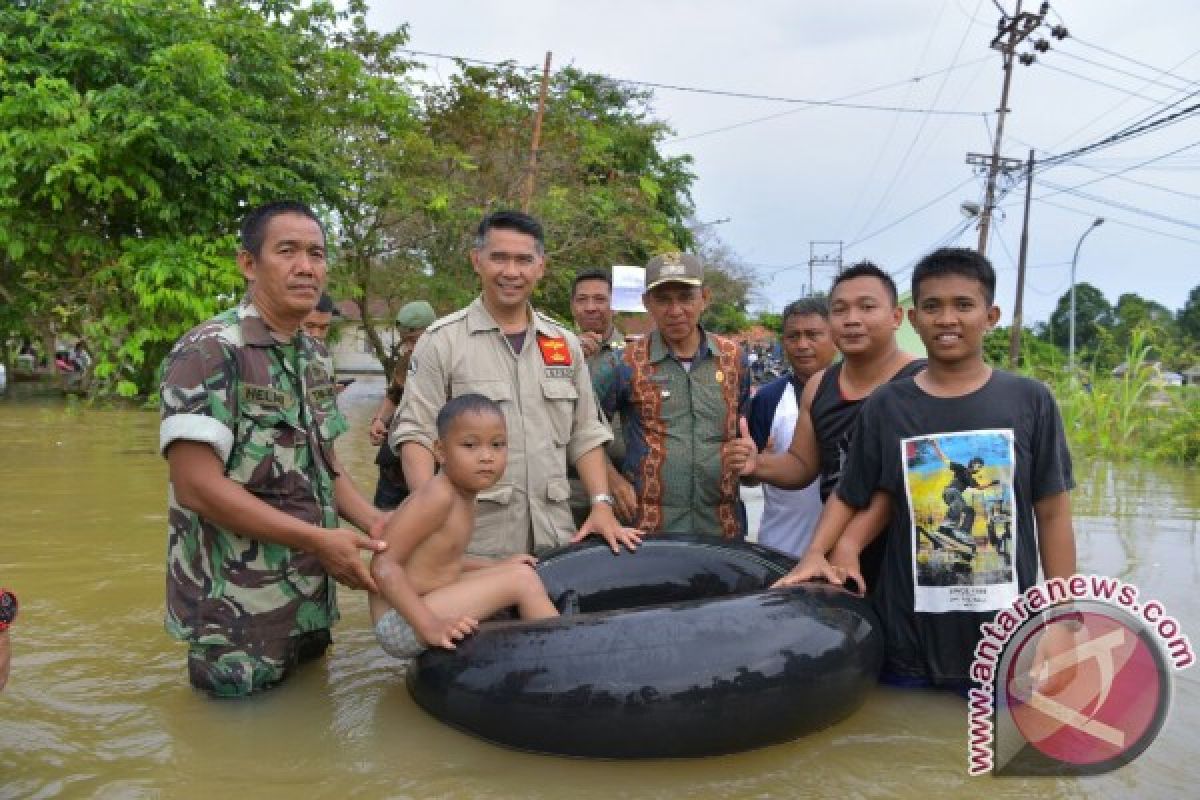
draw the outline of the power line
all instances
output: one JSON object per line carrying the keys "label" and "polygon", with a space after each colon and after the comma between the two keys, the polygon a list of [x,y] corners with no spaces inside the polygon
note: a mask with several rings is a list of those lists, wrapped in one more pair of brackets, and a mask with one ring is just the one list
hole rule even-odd
{"label": "power line", "polygon": [[1129,183],[1151,189],[1193,200],[1200,200],[1200,194],[1196,194],[1182,191],[1127,177],[1123,173],[1141,168],[1146,163],[1133,165],[1115,172],[1107,172],[1099,168],[1079,162],[1072,162],[1069,166],[1077,166],[1100,174],[1104,177],[1100,179],[1113,178]]}
{"label": "power line", "polygon": [[895,282],[900,283],[915,267],[918,261],[927,254],[942,247],[949,246],[957,242],[973,222],[969,219],[955,224],[951,229],[933,242],[920,250],[918,254],[907,261],[904,267],[888,272]]}
{"label": "power line", "polygon": [[[1128,126],[1136,124],[1154,114],[1173,107],[1186,99],[1187,92],[1180,92],[1178,98],[1169,104],[1165,102],[1155,102],[1154,105],[1163,107],[1156,110],[1139,112],[1119,123],[1117,130],[1121,130]],[[1129,102],[1132,98],[1127,96],[1119,103],[1106,111],[1094,117],[1086,123],[1060,139],[1051,146],[1051,150],[1057,149],[1065,142],[1070,140],[1096,122],[1114,112],[1121,106]],[[1200,54],[1200,48],[1174,66],[1180,66]],[[1141,88],[1148,84],[1143,84]]]}
{"label": "power line", "polygon": [[[1123,55],[1112,50],[1093,43],[1072,34],[1070,39],[1074,42],[1150,70],[1159,74],[1165,75],[1189,83],[1195,83],[1196,79],[1184,77],[1167,70],[1162,69]],[[1200,53],[1199,49],[1181,62],[1170,69],[1176,69],[1184,63]]]}
{"label": "power line", "polygon": [[[1106,223],[1112,223],[1124,227],[1195,245],[1200,247],[1200,239],[1194,239],[1135,224],[1110,215],[1105,215]],[[1094,211],[1085,211],[1048,200],[1040,200],[1043,204],[1082,216],[1094,218],[1096,216]]]}
{"label": "power line", "polygon": [[1200,108],[1200,102],[1169,115],[1133,128],[1118,132],[1098,141],[1059,155],[1051,156],[1041,162],[1046,169],[1052,164],[1060,164],[1079,155],[1104,147],[1110,146],[1134,137],[1139,136],[1166,125],[1195,114]]}
{"label": "power line", "polygon": [[1183,86],[1167,83],[1140,75],[1074,54],[1066,50],[1059,48],[1055,50],[1058,55],[1104,69],[1151,84],[1164,87],[1173,91],[1186,91],[1190,88],[1191,82],[1185,82]]}
{"label": "power line", "polygon": [[873,238],[896,226],[948,196],[956,192],[975,179],[971,176],[923,204],[913,209],[900,217],[868,234],[846,244],[845,249],[849,249]]}
{"label": "power line", "polygon": [[1064,74],[1086,82],[1094,84],[1140,99],[1157,104],[1166,103],[1164,99],[1157,98],[1150,96],[1091,77],[1080,74],[1044,61],[1036,62],[1046,69]]}
{"label": "power line", "polygon": [[1077,191],[1072,187],[1063,187],[1047,181],[1042,181],[1045,186],[1057,190],[1043,197],[1036,198],[1040,201],[1047,197],[1065,193],[1093,202],[1116,208],[1160,221],[1181,226],[1193,230],[1200,231],[1200,224],[1145,209],[1089,193]]}
{"label": "power line", "polygon": [[[855,233],[855,237],[860,236],[872,223],[889,198],[892,190],[907,166],[908,160],[920,139],[931,116],[923,115],[917,128],[889,181],[885,187],[874,207]],[[952,58],[951,65],[956,65],[972,28],[968,24],[964,29],[963,34]],[[946,71],[931,103],[936,105],[944,90],[950,73]],[[935,26],[926,45],[926,50],[937,26]],[[976,6],[976,14],[982,1]],[[854,209],[856,212],[858,204],[856,200]],[[939,13],[938,24],[942,18]],[[945,11],[945,3],[941,10]]]}
{"label": "power line", "polygon": [[[613,82],[636,86],[697,94],[811,106],[903,113],[932,114],[951,116],[973,116],[984,112],[976,111],[941,109],[911,108],[881,105],[848,103],[834,100],[817,100],[679,85],[606,76]],[[526,71],[532,68],[519,65],[512,61],[498,62],[462,56],[411,49],[399,49],[399,51],[418,56],[453,60],[468,63],[494,67],[515,66]]]}
{"label": "power line", "polygon": [[[981,57],[977,59],[930,72],[916,75],[910,78],[896,81],[838,97],[828,101],[836,103],[872,94],[905,85],[914,84],[931,77],[984,62],[989,57]],[[665,143],[675,143],[736,129],[759,123],[768,121],[810,110],[810,106],[788,110],[692,134],[688,134],[663,141]]]}

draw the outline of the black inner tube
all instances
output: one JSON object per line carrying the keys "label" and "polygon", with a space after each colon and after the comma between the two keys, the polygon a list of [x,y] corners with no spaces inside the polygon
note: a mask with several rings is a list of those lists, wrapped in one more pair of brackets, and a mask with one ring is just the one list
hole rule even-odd
{"label": "black inner tube", "polygon": [[706,537],[676,534],[655,536],[646,540],[636,552],[614,555],[602,541],[591,541],[551,551],[544,556],[538,570],[551,599],[563,614],[602,612],[691,601],[760,591],[785,574],[796,563],[793,558],[772,549],[742,542],[727,542]]}

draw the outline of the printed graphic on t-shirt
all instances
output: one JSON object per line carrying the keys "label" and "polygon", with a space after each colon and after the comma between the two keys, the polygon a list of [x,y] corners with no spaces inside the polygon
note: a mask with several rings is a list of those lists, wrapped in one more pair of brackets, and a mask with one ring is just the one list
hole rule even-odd
{"label": "printed graphic on t-shirt", "polygon": [[905,484],[910,516],[916,612],[987,611],[1008,607],[1018,593],[1015,560],[1016,525],[1013,488],[1014,460],[1013,434],[1011,430],[984,430],[908,438],[902,441]]}

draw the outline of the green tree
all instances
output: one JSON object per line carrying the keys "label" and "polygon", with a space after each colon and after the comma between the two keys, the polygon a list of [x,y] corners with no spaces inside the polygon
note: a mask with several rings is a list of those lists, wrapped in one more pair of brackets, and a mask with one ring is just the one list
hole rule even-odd
{"label": "green tree", "polygon": [[[1114,320],[1113,309],[1101,291],[1089,282],[1076,283],[1076,327],[1075,336],[1077,356],[1081,358],[1096,351],[1101,342],[1100,329],[1111,327]],[[1069,349],[1070,329],[1070,291],[1062,295],[1050,317],[1046,332],[1050,341],[1065,351]]]}
{"label": "green tree", "polygon": [[705,265],[705,285],[710,293],[710,302],[703,318],[704,327],[715,332],[736,332],[746,329],[751,324],[747,309],[750,293],[755,285],[754,276],[750,269],[710,226],[693,224],[696,254]]}
{"label": "green tree", "polygon": [[[1022,328],[1019,368],[1039,375],[1051,375],[1063,369],[1067,360],[1066,353],[1045,337],[1030,329]],[[1009,355],[1011,326],[995,328],[984,336],[984,358],[990,365],[1004,369],[1009,369]]]}
{"label": "green tree", "polygon": [[1186,302],[1177,314],[1176,322],[1181,332],[1193,342],[1200,342],[1200,285],[1197,285],[1190,291]]}
{"label": "green tree", "polygon": [[181,333],[231,300],[241,287],[233,259],[236,220],[248,205],[284,196],[319,202],[337,190],[337,175],[329,169],[323,150],[327,140],[312,122],[321,93],[307,78],[324,75],[323,65],[344,57],[329,44],[343,17],[331,4],[267,0],[259,4],[222,0],[26,0],[0,7],[0,41],[5,42],[0,73],[0,284],[7,288],[1,327],[18,331],[54,323],[56,330],[85,334],[95,355],[99,389],[130,395],[150,388],[162,356]]}
{"label": "green tree", "polygon": [[[391,363],[374,320],[366,312],[366,298],[384,299],[391,308],[412,297],[424,297],[443,313],[468,303],[478,288],[467,257],[476,224],[488,210],[521,207],[540,77],[511,65],[489,68],[460,64],[461,72],[443,83],[420,86],[419,131],[397,115],[399,135],[375,131],[376,143],[358,157],[371,160],[352,169],[366,210],[352,214],[369,235],[359,236],[335,274],[350,285],[363,310],[368,339],[387,369]],[[534,301],[554,315],[569,320],[569,288],[576,271],[590,267],[644,262],[656,251],[686,248],[692,242],[685,221],[691,210],[689,158],[663,156],[657,147],[670,130],[650,116],[649,95],[600,76],[566,68],[551,75],[531,210],[547,229],[547,274]],[[403,71],[393,68],[389,80],[399,83]],[[362,121],[369,130],[373,119]]]}

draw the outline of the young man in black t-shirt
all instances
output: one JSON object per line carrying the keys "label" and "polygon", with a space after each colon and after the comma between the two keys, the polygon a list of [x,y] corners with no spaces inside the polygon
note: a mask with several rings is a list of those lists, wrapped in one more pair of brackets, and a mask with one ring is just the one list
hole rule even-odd
{"label": "young man in black t-shirt", "polygon": [[[882,623],[885,642],[885,678],[907,685],[965,687],[981,626],[1037,580],[1039,555],[1045,579],[1072,575],[1076,566],[1069,491],[1074,485],[1070,458],[1055,400],[1042,383],[991,368],[983,360],[983,336],[998,321],[999,309],[992,304],[996,275],[987,259],[968,249],[944,248],[924,257],[914,270],[911,320],[929,351],[927,369],[915,377],[883,385],[862,406],[837,494],[850,508],[865,508],[879,490],[887,495],[891,505],[883,567],[873,601]],[[953,537],[946,534],[947,510],[959,512]],[[844,520],[823,518],[819,526],[835,527]],[[967,464],[962,476],[951,467]]]}

